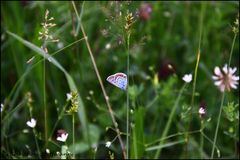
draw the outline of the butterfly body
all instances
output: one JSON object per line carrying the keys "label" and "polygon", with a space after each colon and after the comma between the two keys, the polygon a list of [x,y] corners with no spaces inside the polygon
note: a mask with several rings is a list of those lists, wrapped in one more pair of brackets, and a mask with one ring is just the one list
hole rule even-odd
{"label": "butterfly body", "polygon": [[123,73],[117,73],[113,75],[110,75],[107,79],[108,82],[119,88],[123,90],[126,90],[127,86],[127,75]]}

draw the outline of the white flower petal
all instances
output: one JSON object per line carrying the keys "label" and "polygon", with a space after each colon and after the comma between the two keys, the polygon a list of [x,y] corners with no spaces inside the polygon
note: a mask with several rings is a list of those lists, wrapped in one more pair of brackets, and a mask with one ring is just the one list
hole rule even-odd
{"label": "white flower petal", "polygon": [[228,72],[228,68],[226,63],[223,68],[224,73],[227,74]]}
{"label": "white flower petal", "polygon": [[205,114],[205,109],[201,107],[199,110],[199,114]]}
{"label": "white flower petal", "polygon": [[68,136],[68,133],[64,134],[65,133],[61,134],[61,136],[56,138],[58,139],[56,140],[63,142],[65,142]]}
{"label": "white flower petal", "polygon": [[218,80],[220,81],[216,81],[213,83],[217,86],[221,85],[223,83],[222,80]]}
{"label": "white flower petal", "polygon": [[219,67],[215,67],[214,72],[216,75],[222,77],[222,75],[221,71]]}
{"label": "white flower petal", "polygon": [[239,80],[239,76],[235,76],[233,75],[231,79],[235,81],[238,81]]}
{"label": "white flower petal", "polygon": [[216,76],[212,76],[213,81],[214,80],[218,80],[220,78]]}
{"label": "white flower petal", "polygon": [[234,75],[233,74],[236,72],[237,68],[236,67],[232,68],[234,69],[230,68],[230,72],[229,70],[230,74]]}
{"label": "white flower petal", "polygon": [[230,83],[231,88],[236,89],[237,89],[237,87],[234,83]]}

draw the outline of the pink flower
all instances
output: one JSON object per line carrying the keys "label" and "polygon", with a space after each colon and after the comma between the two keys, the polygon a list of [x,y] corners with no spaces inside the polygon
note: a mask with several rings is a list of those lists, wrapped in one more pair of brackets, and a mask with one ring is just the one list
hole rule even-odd
{"label": "pink flower", "polygon": [[221,92],[225,91],[226,88],[229,91],[232,89],[230,88],[237,89],[238,82],[237,81],[239,80],[239,76],[235,76],[234,73],[235,73],[237,69],[236,67],[232,68],[227,66],[227,64],[225,64],[223,68],[222,67],[222,71],[219,67],[215,67],[214,72],[215,75],[212,76],[212,78],[215,82],[214,83],[220,90]]}
{"label": "pink flower", "polygon": [[57,140],[63,142],[65,142],[68,136],[68,134],[65,130],[61,129],[57,131]]}
{"label": "pink flower", "polygon": [[152,11],[152,6],[151,5],[147,3],[143,3],[140,8],[139,11],[139,16],[141,20],[145,21],[149,19],[150,19]]}

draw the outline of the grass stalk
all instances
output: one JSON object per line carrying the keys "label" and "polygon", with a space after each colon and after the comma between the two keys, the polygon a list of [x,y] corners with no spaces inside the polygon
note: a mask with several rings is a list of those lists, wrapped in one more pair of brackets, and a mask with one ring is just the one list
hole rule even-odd
{"label": "grass stalk", "polygon": [[[102,80],[97,67],[94,56],[93,55],[90,45],[88,41],[87,34],[86,36],[85,30],[82,24],[83,23],[80,23],[80,27],[81,31],[82,32],[84,37],[85,37],[85,41],[87,46],[88,52],[90,56],[93,66],[97,76],[99,82],[105,99],[108,109],[110,115],[114,126],[117,133],[118,138],[120,143],[123,154],[124,159],[126,159],[126,153],[124,145],[122,139],[120,135],[120,131],[118,127],[118,124],[114,116],[114,114],[111,105],[109,101],[109,98],[104,87]],[[73,1],[72,0],[72,4],[78,19],[79,21],[80,19],[80,17],[76,8],[75,2]]]}
{"label": "grass stalk", "polygon": [[235,39],[236,41],[237,34],[234,34],[234,36],[231,48],[229,60],[228,65],[228,67],[230,67],[232,56],[233,50],[235,43]]}
{"label": "grass stalk", "polygon": [[[206,6],[205,8],[205,3],[203,2],[201,2],[201,10],[199,24],[199,40],[197,52],[197,57],[194,73],[193,87],[192,92],[190,107],[190,116],[187,126],[188,127],[187,130],[188,131],[191,129],[192,114],[194,105],[195,95],[196,88],[196,84],[198,69],[199,64],[201,55],[201,47],[202,35],[203,21],[205,10]],[[185,132],[187,133],[186,136],[185,153],[185,158],[189,157],[186,155],[188,154],[188,150],[189,136],[188,132]]]}
{"label": "grass stalk", "polygon": [[[171,125],[173,118],[173,117],[175,114],[177,107],[178,105],[179,107],[179,102],[183,92],[185,88],[187,83],[185,83],[182,87],[175,102],[174,107],[172,109],[166,125],[164,129],[163,133],[161,137],[162,141],[160,141],[159,146],[163,145],[165,141],[165,139],[164,139],[167,135]],[[154,159],[158,159],[160,157],[162,149],[162,147],[160,147],[155,154]]]}
{"label": "grass stalk", "polygon": [[38,142],[37,137],[36,139],[37,136],[35,128],[34,127],[33,132],[35,141],[37,149],[39,159],[41,159],[41,154]]}
{"label": "grass stalk", "polygon": [[46,98],[46,87],[45,89],[46,85],[46,73],[45,75],[46,67],[46,61],[44,58],[43,63],[43,96],[44,110],[44,129],[45,139],[45,143],[46,143],[48,138],[47,133],[47,123],[48,125],[47,120],[47,113]]}
{"label": "grass stalk", "polygon": [[201,120],[201,125],[200,134],[201,132],[200,137],[200,153],[201,151],[200,156],[202,158],[204,158],[202,154],[203,153],[204,143],[204,138],[202,133],[204,132],[204,120]]}
{"label": "grass stalk", "polygon": [[221,116],[222,112],[223,102],[224,102],[225,92],[223,92],[221,100],[221,104],[219,113],[218,118],[217,124],[215,132],[213,144],[211,154],[211,159],[213,159],[215,147],[216,146],[216,142],[218,134],[218,132],[220,121]]}
{"label": "grass stalk", "polygon": [[[129,135],[130,137],[129,128],[129,90],[128,88],[130,87],[127,87],[127,117],[126,122],[127,120],[127,126],[126,131],[127,129],[126,144],[126,157],[128,160],[129,154]],[[129,48],[130,44],[130,35],[132,34],[128,33],[127,40],[127,83],[129,86],[129,76],[130,78],[129,74],[130,58]]]}
{"label": "grass stalk", "polygon": [[72,135],[73,135],[72,139],[74,148],[73,153],[73,159],[75,159],[75,115],[73,112],[72,117]]}

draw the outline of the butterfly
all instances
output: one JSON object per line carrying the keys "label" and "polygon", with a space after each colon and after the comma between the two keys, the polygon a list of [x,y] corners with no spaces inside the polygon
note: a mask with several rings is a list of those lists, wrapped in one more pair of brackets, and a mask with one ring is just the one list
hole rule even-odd
{"label": "butterfly", "polygon": [[127,75],[123,73],[117,73],[113,75],[110,75],[106,80],[110,83],[123,90],[126,90],[127,86]]}

